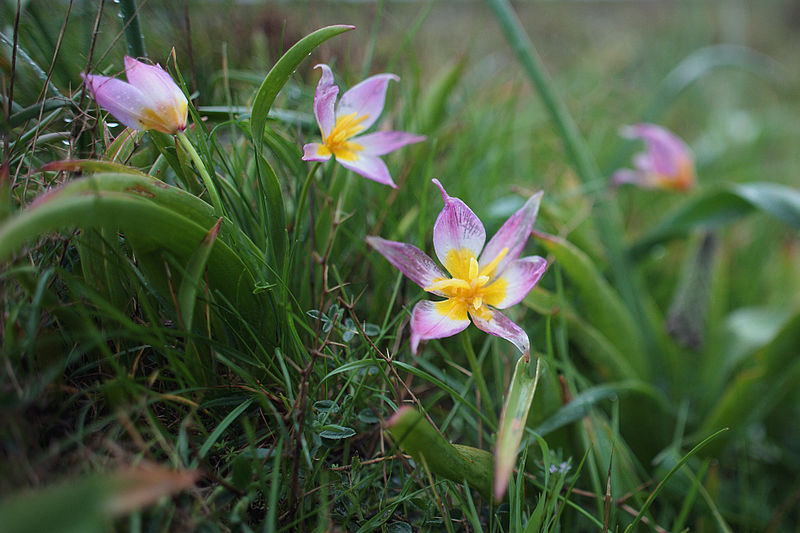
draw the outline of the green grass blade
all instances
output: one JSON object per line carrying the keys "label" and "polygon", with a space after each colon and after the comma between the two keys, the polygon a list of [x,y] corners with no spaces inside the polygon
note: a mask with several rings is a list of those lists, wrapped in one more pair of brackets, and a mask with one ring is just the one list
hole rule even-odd
{"label": "green grass blade", "polygon": [[187,331],[191,332],[195,306],[199,289],[202,287],[202,278],[222,221],[222,216],[217,222],[206,234],[197,249],[190,257],[178,294],[179,311]]}
{"label": "green grass blade", "polygon": [[726,427],[717,431],[713,434],[707,437],[693,448],[685,455],[681,459],[667,474],[659,483],[653,491],[640,509],[634,520],[628,526],[623,533],[628,533],[633,530],[643,517],[655,499],[674,474],[678,472],[689,459],[717,437],[728,430]]}
{"label": "green grass blade", "polygon": [[120,10],[120,17],[123,22],[128,54],[134,58],[145,57],[147,56],[138,14],[138,8],[135,0],[119,0]]}
{"label": "green grass blade", "polygon": [[253,398],[248,398],[229,413],[215,428],[213,432],[209,436],[198,451],[198,455],[201,459],[205,457],[212,447],[217,441],[222,434],[250,405],[253,401]]}

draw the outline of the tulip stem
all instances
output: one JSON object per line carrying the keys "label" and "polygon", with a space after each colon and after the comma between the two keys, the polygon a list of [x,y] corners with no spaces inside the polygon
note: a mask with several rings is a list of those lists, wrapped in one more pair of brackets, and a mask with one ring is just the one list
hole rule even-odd
{"label": "tulip stem", "polygon": [[486,407],[485,410],[489,419],[496,428],[497,424],[497,418],[480,365],[468,336],[467,332],[462,332],[461,338],[464,349],[466,355],[480,396]]}
{"label": "tulip stem", "polygon": [[306,205],[308,194],[313,177],[316,173],[320,165],[320,162],[315,162],[312,166],[306,177],[302,187],[299,200],[295,208],[295,213],[293,227],[293,233],[296,239],[300,229],[300,220]]}
{"label": "tulip stem", "polygon": [[184,132],[180,132],[176,135],[180,143],[191,158],[197,168],[200,175],[209,193],[212,204],[217,215],[224,216],[224,212],[220,197],[213,181],[199,155],[193,145]]}

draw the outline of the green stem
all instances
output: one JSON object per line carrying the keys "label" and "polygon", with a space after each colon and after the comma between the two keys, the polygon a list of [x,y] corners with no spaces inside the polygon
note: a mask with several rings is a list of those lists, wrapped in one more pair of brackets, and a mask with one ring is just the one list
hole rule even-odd
{"label": "green stem", "polygon": [[301,190],[300,197],[295,209],[295,214],[293,226],[294,238],[296,239],[300,230],[300,220],[306,205],[309,189],[314,176],[320,166],[320,162],[315,162],[312,166],[305,179],[303,186]]}
{"label": "green stem", "polygon": [[489,419],[496,428],[497,424],[497,416],[495,412],[481,368],[469,338],[469,336],[466,332],[462,332],[461,337],[463,347],[466,355],[476,384],[482,400],[486,406],[485,410]]}
{"label": "green stem", "polygon": [[138,8],[135,0],[119,0],[120,12],[123,24],[127,45],[128,54],[133,57],[146,57],[145,46],[138,15]]}
{"label": "green stem", "polygon": [[209,193],[210,198],[216,214],[220,216],[224,216],[224,212],[220,197],[214,183],[198,153],[184,132],[178,132],[177,138],[194,163]]}
{"label": "green stem", "polygon": [[[582,182],[593,188],[599,186],[604,179],[590,150],[565,104],[559,97],[530,39],[508,0],[487,0],[501,28],[524,70],[535,86],[558,132],[570,160]],[[608,254],[616,287],[625,301],[636,317],[649,353],[655,354],[659,351],[652,326],[647,318],[638,294],[641,289],[638,285],[620,237],[623,233],[623,225],[619,214],[610,198],[596,203],[597,215],[595,219],[601,240]]]}

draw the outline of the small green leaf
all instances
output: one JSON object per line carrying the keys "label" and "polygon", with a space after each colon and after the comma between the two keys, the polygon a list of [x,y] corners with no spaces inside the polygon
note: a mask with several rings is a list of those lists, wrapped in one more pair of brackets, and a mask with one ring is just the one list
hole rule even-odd
{"label": "small green leaf", "polygon": [[333,440],[342,440],[354,436],[357,432],[351,428],[334,424],[330,424],[321,426],[320,437]]}

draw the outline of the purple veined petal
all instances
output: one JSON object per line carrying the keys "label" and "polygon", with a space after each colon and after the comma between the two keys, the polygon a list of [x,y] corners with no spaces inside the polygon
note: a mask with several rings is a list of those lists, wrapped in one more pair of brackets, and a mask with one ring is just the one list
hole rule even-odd
{"label": "purple veined petal", "polygon": [[355,160],[346,160],[337,158],[337,161],[346,168],[353,171],[366,178],[391,187],[398,188],[392,179],[387,166],[379,157],[367,154],[359,153]]}
{"label": "purple veined petal", "polygon": [[302,160],[307,161],[316,161],[323,162],[329,160],[331,157],[331,153],[329,149],[320,143],[309,143],[304,145],[303,150],[304,152]]}
{"label": "purple veined petal", "polygon": [[412,354],[416,355],[420,341],[448,337],[456,334],[467,328],[470,322],[466,310],[466,305],[452,300],[439,301],[441,302],[423,301],[418,302],[413,309],[410,323],[411,335],[411,348]]}
{"label": "purple veined petal", "polygon": [[368,115],[360,124],[365,130],[375,123],[383,110],[385,102],[385,97],[389,81],[398,81],[399,77],[393,74],[380,74],[367,78],[344,93],[336,109],[336,118],[356,113],[357,117]]}
{"label": "purple veined petal", "polygon": [[[547,267],[547,261],[543,258],[536,255],[515,260],[507,265],[501,276],[486,287],[485,303],[502,310],[520,302],[531,290],[541,278]],[[493,287],[496,287],[496,291],[492,291]]]}
{"label": "purple veined petal", "polygon": [[323,139],[327,138],[334,126],[336,120],[335,111],[335,102],[339,89],[334,83],[333,75],[329,66],[324,64],[319,64],[314,67],[321,69],[322,74],[317,86],[315,94],[313,107],[315,116],[321,131]]}
{"label": "purple veined petal", "polygon": [[450,197],[437,179],[432,179],[433,183],[440,189],[445,205],[438,216],[433,228],[433,241],[434,249],[439,260],[454,277],[465,277],[461,263],[469,259],[462,255],[465,249],[476,258],[479,256],[485,242],[486,235],[484,226],[475,214],[458,198]]}
{"label": "purple veined petal", "polygon": [[386,154],[409,144],[420,142],[426,140],[425,136],[399,131],[382,131],[364,135],[350,139],[354,142],[362,146],[365,154],[380,156]]}
{"label": "purple veined petal", "polygon": [[89,91],[100,106],[111,114],[125,126],[138,130],[145,130],[145,110],[150,109],[151,103],[140,90],[130,84],[117,79],[98,75],[87,75],[81,74]]}
{"label": "purple veined petal", "polygon": [[[387,240],[374,236],[369,236],[365,238],[369,245],[384,256],[390,263],[423,289],[431,285],[436,280],[448,277],[431,258],[420,249],[410,244]],[[430,291],[434,294],[444,296],[440,291]]]}
{"label": "purple veined petal", "polygon": [[622,129],[622,133],[625,137],[644,140],[646,147],[646,151],[634,160],[638,168],[646,172],[655,172],[659,174],[671,176],[677,174],[680,168],[680,161],[687,159],[692,160],[691,152],[686,144],[677,136],[665,128],[652,124],[642,123]]}
{"label": "purple veined petal", "polygon": [[483,331],[495,336],[501,337],[511,342],[522,352],[524,357],[529,358],[530,344],[527,334],[516,324],[500,312],[492,309],[490,318],[482,318],[474,313],[470,313],[471,318],[476,326]]}
{"label": "purple veined petal", "polygon": [[152,102],[155,109],[164,106],[177,107],[186,106],[187,102],[184,94],[166,71],[159,65],[149,65],[126,55],[124,61],[127,78],[129,83],[141,91]]}
{"label": "purple veined petal", "polygon": [[488,242],[479,260],[479,265],[483,267],[492,262],[504,248],[508,250],[505,256],[500,261],[494,270],[496,274],[502,273],[504,268],[511,262],[518,258],[528,240],[537,216],[543,192],[540,191],[529,198],[523,206],[513,214],[508,219]]}

